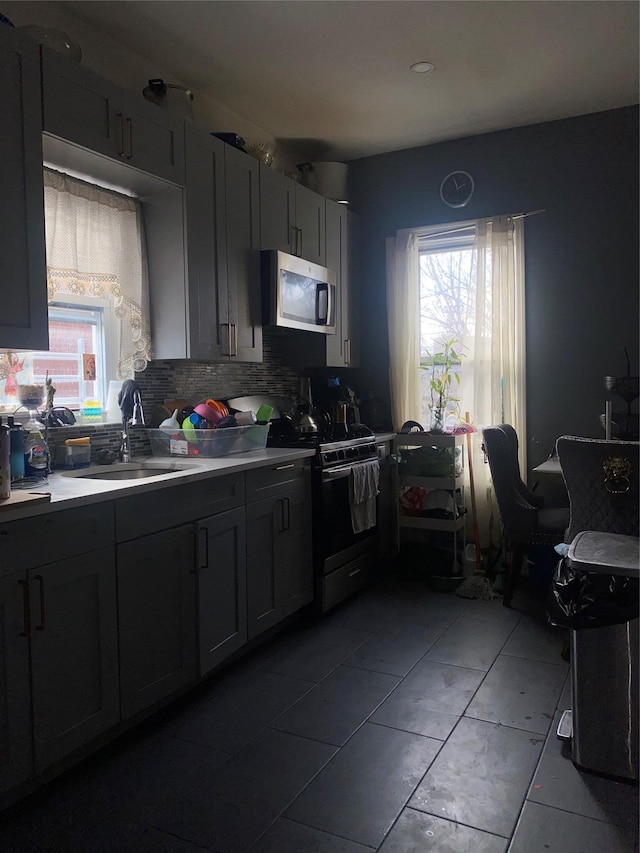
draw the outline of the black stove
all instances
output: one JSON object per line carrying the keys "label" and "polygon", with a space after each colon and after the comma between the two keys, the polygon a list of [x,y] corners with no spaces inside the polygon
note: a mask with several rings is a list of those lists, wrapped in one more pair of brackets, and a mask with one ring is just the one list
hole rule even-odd
{"label": "black stove", "polygon": [[368,459],[377,456],[377,448],[374,435],[366,426],[358,425],[356,429],[349,431],[345,437],[339,438],[326,432],[306,433],[298,433],[293,430],[278,428],[273,421],[267,440],[267,447],[315,449],[316,453],[315,464],[322,468]]}

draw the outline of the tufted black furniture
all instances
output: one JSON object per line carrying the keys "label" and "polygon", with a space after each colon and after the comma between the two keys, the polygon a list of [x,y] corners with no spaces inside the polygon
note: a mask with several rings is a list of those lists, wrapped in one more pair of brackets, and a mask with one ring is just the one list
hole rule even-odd
{"label": "tufted black furniture", "polygon": [[[520,573],[524,556],[528,546],[540,544],[554,545],[565,541],[565,531],[569,522],[569,508],[546,508],[540,505],[540,499],[531,493],[521,479],[517,454],[517,436],[512,426],[503,424],[490,426],[483,429],[484,448],[489,462],[493,484],[502,524],[504,538],[511,548],[511,556],[504,582],[503,605],[510,606]],[[533,495],[535,504],[531,499]]]}

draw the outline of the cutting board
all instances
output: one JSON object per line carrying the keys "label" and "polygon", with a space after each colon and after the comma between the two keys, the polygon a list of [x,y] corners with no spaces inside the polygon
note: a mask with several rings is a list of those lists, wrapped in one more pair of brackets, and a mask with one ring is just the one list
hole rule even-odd
{"label": "cutting board", "polygon": [[27,506],[31,506],[43,503],[49,503],[51,499],[50,493],[35,493],[19,491],[13,491],[9,498],[0,502],[0,513],[4,510],[11,510]]}

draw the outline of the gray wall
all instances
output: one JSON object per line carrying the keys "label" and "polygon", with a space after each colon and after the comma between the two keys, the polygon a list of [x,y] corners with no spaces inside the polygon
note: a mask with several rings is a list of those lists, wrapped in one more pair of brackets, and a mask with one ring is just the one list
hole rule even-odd
{"label": "gray wall", "polygon": [[[364,351],[362,387],[371,387],[388,400],[388,356],[386,324],[384,239],[402,228],[544,209],[544,213],[527,218],[525,230],[526,256],[527,398],[529,466],[533,467],[547,456],[560,433],[604,437],[597,417],[604,409],[603,376],[626,374],[625,345],[630,353],[633,375],[638,374],[638,110],[637,106],[457,140],[351,162],[349,195],[353,209],[362,216],[364,253],[363,345]],[[449,209],[439,199],[441,178],[456,168],[471,172],[477,185],[471,203],[460,211]],[[614,398],[614,410],[626,411],[626,404]]]}

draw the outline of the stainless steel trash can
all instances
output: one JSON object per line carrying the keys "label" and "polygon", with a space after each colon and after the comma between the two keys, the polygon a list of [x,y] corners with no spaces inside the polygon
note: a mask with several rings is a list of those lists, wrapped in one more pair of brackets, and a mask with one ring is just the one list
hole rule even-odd
{"label": "stainless steel trash can", "polygon": [[572,729],[572,760],[577,767],[607,776],[639,781],[639,690],[638,667],[639,619],[630,622],[601,628],[573,630],[571,634]]}
{"label": "stainless steel trash can", "polygon": [[[639,778],[639,696],[640,682],[638,674],[639,642],[639,618],[630,621],[601,627],[575,629],[571,630],[571,661],[572,705],[571,724],[572,760],[577,767],[599,774],[637,782]],[[636,578],[640,577],[638,537],[587,531],[577,535],[571,544],[568,555],[574,568],[592,573]]]}

